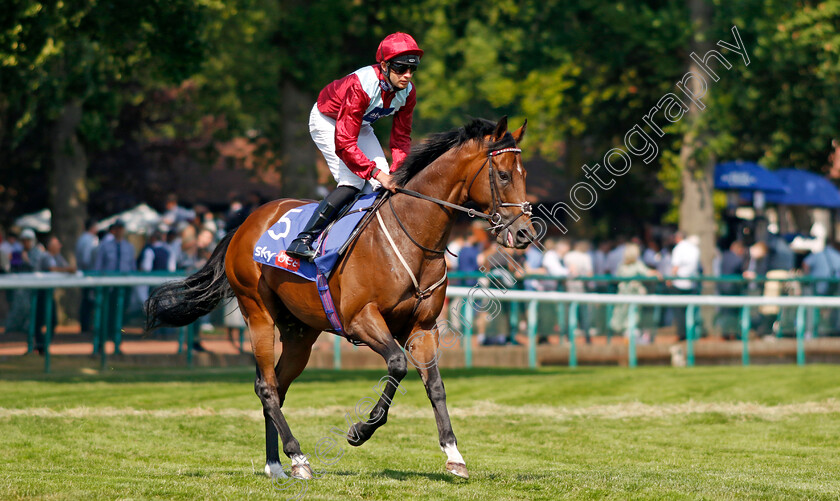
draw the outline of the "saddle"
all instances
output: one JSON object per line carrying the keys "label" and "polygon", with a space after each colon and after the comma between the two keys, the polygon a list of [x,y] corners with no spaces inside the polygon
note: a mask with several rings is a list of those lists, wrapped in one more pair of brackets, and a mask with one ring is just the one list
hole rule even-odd
{"label": "saddle", "polygon": [[312,262],[299,260],[286,254],[286,249],[304,227],[318,205],[314,203],[308,204],[290,209],[277,220],[260,238],[255,245],[253,259],[258,263],[282,269],[311,281],[316,281],[319,274],[329,277],[335,265],[365,226],[371,216],[384,200],[386,191],[362,195],[358,195],[321,234],[313,245],[317,252],[316,257]]}

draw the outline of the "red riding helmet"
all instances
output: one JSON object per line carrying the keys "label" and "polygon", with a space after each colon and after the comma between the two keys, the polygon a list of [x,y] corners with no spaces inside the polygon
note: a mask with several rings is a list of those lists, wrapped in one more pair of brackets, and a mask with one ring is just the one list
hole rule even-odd
{"label": "red riding helmet", "polygon": [[380,43],[376,53],[376,58],[377,62],[389,61],[395,57],[402,55],[411,54],[422,57],[424,53],[419,47],[415,40],[409,34],[398,32],[389,35]]}

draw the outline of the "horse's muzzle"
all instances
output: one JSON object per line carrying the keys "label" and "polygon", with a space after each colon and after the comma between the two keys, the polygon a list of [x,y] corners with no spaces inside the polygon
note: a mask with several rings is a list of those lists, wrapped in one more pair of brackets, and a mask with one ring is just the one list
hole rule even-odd
{"label": "horse's muzzle", "polygon": [[529,221],[523,219],[515,222],[496,234],[496,242],[503,246],[511,248],[524,249],[534,241],[536,237]]}

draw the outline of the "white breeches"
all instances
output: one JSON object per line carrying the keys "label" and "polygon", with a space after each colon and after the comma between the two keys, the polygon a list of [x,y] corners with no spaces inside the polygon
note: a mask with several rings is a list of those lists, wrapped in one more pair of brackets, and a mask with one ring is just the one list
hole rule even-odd
{"label": "white breeches", "polygon": [[[380,188],[380,183],[373,179],[368,182],[351,171],[347,166],[337,155],[335,149],[335,121],[320,112],[316,104],[312,109],[310,116],[309,127],[311,136],[316,145],[322,153],[331,172],[339,186],[352,186],[360,190],[369,191]],[[357,145],[366,156],[377,164],[378,168],[387,173],[390,169],[382,148],[371,126],[364,123],[360,129]]]}

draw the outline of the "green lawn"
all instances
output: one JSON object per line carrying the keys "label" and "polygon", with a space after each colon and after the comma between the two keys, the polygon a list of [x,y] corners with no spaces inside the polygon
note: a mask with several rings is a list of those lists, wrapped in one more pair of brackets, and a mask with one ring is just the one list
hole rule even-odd
{"label": "green lawn", "polygon": [[[814,365],[749,367],[544,369],[537,371],[486,369],[443,372],[454,429],[472,477],[467,481],[446,474],[431,408],[416,373],[403,382],[406,393],[395,398],[388,424],[360,449],[343,445],[344,455],[331,467],[312,462],[324,477],[306,483],[305,500],[366,499],[764,499],[840,499],[840,368]],[[293,488],[281,493],[261,473],[264,462],[263,425],[258,399],[253,393],[252,368],[208,370],[118,370],[103,375],[74,373],[26,375],[19,371],[0,373],[0,499],[287,499]],[[333,427],[347,428],[343,417],[360,399],[371,396],[382,371],[306,372],[291,389],[284,408],[291,428],[307,453]]]}

